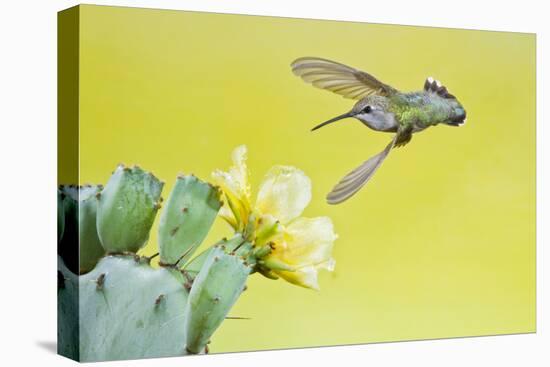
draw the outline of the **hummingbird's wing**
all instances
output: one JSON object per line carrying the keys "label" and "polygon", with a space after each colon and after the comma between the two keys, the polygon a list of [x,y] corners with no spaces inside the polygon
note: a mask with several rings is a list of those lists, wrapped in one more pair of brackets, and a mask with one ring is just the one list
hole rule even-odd
{"label": "hummingbird's wing", "polygon": [[405,145],[412,139],[412,130],[409,128],[404,128],[399,130],[392,140],[383,151],[370,158],[344,177],[338,183],[327,196],[326,199],[329,204],[338,204],[348,199],[361,189],[371,178],[390,152],[392,148]]}
{"label": "hummingbird's wing", "polygon": [[398,92],[392,87],[383,83],[370,74],[336,62],[325,59],[314,57],[303,57],[295,60],[291,65],[292,70],[294,74],[300,77],[305,81],[319,88],[328,90],[341,95],[347,98],[359,100],[366,96],[375,94],[385,96]]}
{"label": "hummingbird's wing", "polygon": [[338,183],[326,197],[328,204],[338,204],[346,200],[352,196],[364,186],[380,166],[394,146],[398,135],[396,135],[383,151],[370,158],[348,174],[338,182]]}

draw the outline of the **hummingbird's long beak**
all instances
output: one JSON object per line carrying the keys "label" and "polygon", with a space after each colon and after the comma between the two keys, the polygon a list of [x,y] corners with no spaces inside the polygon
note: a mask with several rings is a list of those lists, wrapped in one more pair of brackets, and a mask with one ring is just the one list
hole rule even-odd
{"label": "hummingbird's long beak", "polygon": [[348,112],[333,118],[318,125],[311,129],[311,131],[314,131],[324,126],[342,119],[343,119],[355,116],[354,115],[351,111],[349,112]]}

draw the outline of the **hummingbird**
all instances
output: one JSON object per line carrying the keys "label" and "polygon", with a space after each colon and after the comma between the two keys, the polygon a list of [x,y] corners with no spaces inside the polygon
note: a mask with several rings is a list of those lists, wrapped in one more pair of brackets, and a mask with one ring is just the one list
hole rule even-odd
{"label": "hummingbird", "polygon": [[337,62],[317,57],[301,57],[291,63],[292,72],[317,88],[328,90],[347,98],[357,100],[351,110],[315,126],[312,131],[345,118],[355,118],[368,127],[376,131],[395,133],[390,143],[379,153],[364,162],[340,180],[326,197],[328,204],[340,204],[356,193],[369,181],[393,148],[403,146],[410,142],[413,134],[439,124],[456,127],[466,123],[466,111],[457,99],[438,81],[430,77],[426,79],[422,91],[402,92],[380,81],[371,74]]}

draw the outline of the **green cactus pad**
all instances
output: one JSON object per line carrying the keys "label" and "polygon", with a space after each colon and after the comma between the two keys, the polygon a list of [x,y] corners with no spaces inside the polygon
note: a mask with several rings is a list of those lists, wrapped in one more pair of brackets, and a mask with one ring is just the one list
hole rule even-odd
{"label": "green cactus pad", "polygon": [[234,237],[228,240],[224,238],[213,246],[206,249],[197,255],[181,268],[181,270],[193,279],[197,276],[211,252],[217,247],[219,247],[223,250],[228,253],[243,243],[243,239],[241,234],[236,233]]}
{"label": "green cactus pad", "polygon": [[160,255],[161,262],[165,264],[185,263],[205,238],[212,225],[221,206],[220,194],[217,188],[192,176],[178,176],[174,187],[161,214],[158,235]]}
{"label": "green cactus pad", "polygon": [[97,203],[96,194],[101,191],[103,187],[101,185],[97,186],[87,185],[80,188],[79,197],[79,211],[78,222],[79,226],[80,262],[80,275],[89,271],[96,265],[100,258],[104,256],[105,251],[98,237],[96,221]]}
{"label": "green cactus pad", "polygon": [[79,360],[79,324],[78,320],[79,314],[78,277],[67,268],[62,259],[58,255],[58,291],[57,314],[58,312],[57,323],[57,347],[58,353],[74,360]]}
{"label": "green cactus pad", "polygon": [[80,360],[88,362],[93,361],[116,360],[185,355],[184,313],[188,297],[188,292],[180,281],[172,273],[169,269],[153,269],[145,261],[129,256],[107,256],[100,261],[92,272],[80,277]]}
{"label": "green cactus pad", "polygon": [[62,257],[66,266],[76,274],[81,274],[90,271],[105,253],[97,235],[96,222],[96,214],[97,200],[95,195],[103,188],[101,185],[88,185],[80,186],[71,185],[67,186],[61,186],[58,192],[58,239],[59,253]]}
{"label": "green cactus pad", "polygon": [[252,269],[252,265],[247,263],[243,258],[225,252],[221,245],[217,245],[209,253],[199,273],[195,279],[189,297],[184,317],[185,323],[186,347],[187,353],[196,354],[203,350],[214,332],[220,325],[244,289],[246,281]]}
{"label": "green cactus pad", "polygon": [[[79,191],[78,186],[72,185],[63,185],[59,187],[58,200],[62,199],[63,223],[63,234],[59,237],[58,248],[58,254],[61,256],[66,267],[75,274],[79,274],[79,260],[78,237],[78,201]],[[60,215],[58,213],[58,221]]]}
{"label": "green cactus pad", "polygon": [[118,166],[105,187],[98,197],[97,218],[97,226],[99,237],[104,248],[108,253],[136,252],[145,245],[149,237],[149,233],[156,214],[160,206],[160,199],[163,183],[151,174],[135,166],[131,168]]}

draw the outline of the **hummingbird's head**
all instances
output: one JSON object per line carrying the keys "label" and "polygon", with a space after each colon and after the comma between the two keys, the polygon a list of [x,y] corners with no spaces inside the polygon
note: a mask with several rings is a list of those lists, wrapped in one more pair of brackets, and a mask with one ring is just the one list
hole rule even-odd
{"label": "hummingbird's head", "polygon": [[350,111],[331,119],[316,126],[311,130],[315,130],[321,127],[336,121],[351,117],[355,118],[361,121],[362,123],[375,130],[382,131],[394,131],[397,126],[394,114],[388,111],[389,103],[388,99],[386,97],[377,95],[371,95],[363,98],[356,103]]}

